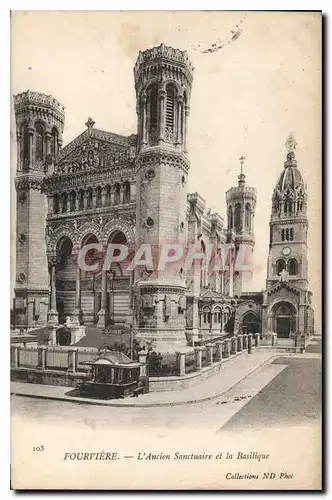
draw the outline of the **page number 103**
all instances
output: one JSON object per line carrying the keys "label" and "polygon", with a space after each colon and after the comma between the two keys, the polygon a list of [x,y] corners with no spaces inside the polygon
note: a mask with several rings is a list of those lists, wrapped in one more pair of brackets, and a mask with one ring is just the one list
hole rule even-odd
{"label": "page number 103", "polygon": [[36,452],[44,451],[44,446],[42,445],[38,446],[34,446],[33,448],[33,451],[38,451]]}

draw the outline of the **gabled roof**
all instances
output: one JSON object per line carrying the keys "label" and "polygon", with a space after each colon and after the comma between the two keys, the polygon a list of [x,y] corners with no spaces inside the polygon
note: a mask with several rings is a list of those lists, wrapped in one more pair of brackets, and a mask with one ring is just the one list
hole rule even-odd
{"label": "gabled roof", "polygon": [[200,299],[216,299],[221,300],[223,297],[223,295],[209,288],[205,290],[204,291],[204,292],[200,294]]}
{"label": "gabled roof", "polygon": [[89,139],[97,139],[106,141],[116,145],[121,146],[125,148],[129,146],[129,138],[121,135],[108,132],[98,129],[92,128],[90,131],[87,129],[82,133],[62,148],[58,155],[57,159],[58,163],[60,161],[72,152],[79,146]]}
{"label": "gabled roof", "polygon": [[301,290],[297,287],[294,285],[293,285],[288,281],[281,281],[277,283],[271,288],[271,289],[267,291],[268,295],[273,295],[271,294],[275,293],[282,288],[286,288],[291,291],[297,294],[298,296],[301,292]]}

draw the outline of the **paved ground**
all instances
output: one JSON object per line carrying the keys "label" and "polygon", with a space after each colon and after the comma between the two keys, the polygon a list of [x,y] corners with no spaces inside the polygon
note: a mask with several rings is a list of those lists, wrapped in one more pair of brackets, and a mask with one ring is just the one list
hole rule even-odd
{"label": "paved ground", "polygon": [[293,358],[278,358],[273,364],[279,364],[286,365],[286,368],[279,374],[226,424],[224,430],[233,430],[240,429],[245,427],[278,426],[306,424],[320,418],[321,412],[321,362],[319,359]]}
{"label": "paved ground", "polygon": [[52,386],[14,382],[11,383],[11,392],[17,395],[27,395],[38,397],[53,399],[62,399],[68,401],[74,401],[89,404],[115,406],[132,406],[136,407],[153,406],[164,406],[188,403],[211,399],[228,390],[255,370],[271,360],[276,354],[272,351],[265,350],[263,351],[254,351],[250,355],[244,351],[235,356],[225,360],[220,371],[216,374],[195,384],[194,386],[187,389],[161,392],[150,392],[135,398],[104,400],[89,399],[85,397],[81,397],[78,391],[72,388],[57,386]]}
{"label": "paved ground", "polygon": [[250,374],[234,385],[229,380],[231,369],[228,376],[226,367],[216,376],[203,382],[211,385],[210,390],[220,388],[221,380],[228,380],[228,387],[221,396],[205,401],[178,406],[125,408],[79,404],[66,401],[56,401],[12,395],[11,411],[13,417],[27,418],[47,424],[85,426],[92,428],[122,427],[126,425],[145,428],[153,427],[164,428],[179,428],[196,427],[202,430],[207,429],[238,431],[244,428],[252,428],[273,427],[277,425],[298,425],[319,421],[321,412],[321,361],[319,352],[321,343],[319,339],[314,339],[304,354],[281,355],[271,363],[267,363],[257,370],[252,370]]}

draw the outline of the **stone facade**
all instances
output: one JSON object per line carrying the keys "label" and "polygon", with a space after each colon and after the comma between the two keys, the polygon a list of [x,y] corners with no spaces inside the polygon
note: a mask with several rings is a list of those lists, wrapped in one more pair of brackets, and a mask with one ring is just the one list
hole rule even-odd
{"label": "stone facade", "polygon": [[[173,350],[201,339],[210,339],[241,330],[245,314],[251,311],[251,328],[272,328],[270,320],[278,297],[291,293],[295,313],[299,315],[299,329],[309,328],[310,294],[307,289],[306,235],[307,231],[306,194],[293,154],[287,158],[287,177],[274,192],[267,288],[266,294],[247,295],[251,290],[251,276],[239,274],[234,266],[241,247],[246,247],[251,257],[254,249],[254,230],[253,221],[257,197],[255,188],[246,186],[242,159],[238,186],[226,191],[228,227],[220,215],[209,210],[200,194],[187,192],[190,165],[187,148],[187,135],[194,70],[185,52],[162,45],[139,53],[134,69],[137,119],[137,134],[127,137],[98,129],[91,118],[87,119],[85,132],[62,148],[62,137],[65,120],[64,107],[51,96],[29,91],[14,96],[16,121],[18,162],[15,182],[17,193],[17,242],[16,249],[15,326],[30,327],[63,323],[69,315],[75,326],[93,324],[104,330],[109,324],[131,322],[137,337],[143,345],[153,341],[160,349]],[[198,256],[188,269],[181,261],[162,270],[142,264],[132,270],[127,267],[140,245],[148,244],[159,251],[163,244],[176,244]],[[291,256],[297,259],[299,271],[295,277],[285,279],[275,274],[276,263],[284,246],[291,247]],[[288,218],[280,214],[279,200],[286,192],[287,204],[289,179],[294,179],[293,203],[301,203],[301,209]],[[101,263],[111,244],[124,246],[129,250],[120,264],[113,254],[112,264],[106,270]],[[213,259],[218,259],[226,242],[233,246],[226,259],[224,267],[214,268],[210,262],[209,248],[213,246]],[[77,264],[81,248],[90,248],[85,256],[86,269]],[[284,237],[292,235],[292,241],[280,241],[280,231],[284,229]],[[293,169],[293,177],[288,175],[288,168]]]}

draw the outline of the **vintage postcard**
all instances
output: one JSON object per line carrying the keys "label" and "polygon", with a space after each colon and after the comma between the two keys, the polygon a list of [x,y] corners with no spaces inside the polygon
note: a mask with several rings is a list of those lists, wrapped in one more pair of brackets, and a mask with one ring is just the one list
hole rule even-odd
{"label": "vintage postcard", "polygon": [[13,489],[126,490],[322,490],[321,294],[322,64],[322,17],[320,12],[162,11],[157,12],[15,11],[11,15],[11,184],[12,208],[10,369],[11,373],[11,484]]}

